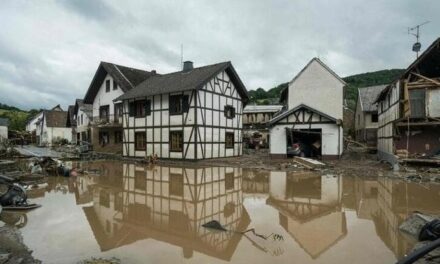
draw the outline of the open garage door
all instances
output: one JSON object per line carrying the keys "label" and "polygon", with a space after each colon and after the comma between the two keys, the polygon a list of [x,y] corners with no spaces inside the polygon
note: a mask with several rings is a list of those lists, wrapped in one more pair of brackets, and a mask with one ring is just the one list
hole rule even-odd
{"label": "open garage door", "polygon": [[322,133],[322,129],[296,129],[286,128],[287,144],[287,156],[291,157],[296,156],[316,158],[321,158]]}

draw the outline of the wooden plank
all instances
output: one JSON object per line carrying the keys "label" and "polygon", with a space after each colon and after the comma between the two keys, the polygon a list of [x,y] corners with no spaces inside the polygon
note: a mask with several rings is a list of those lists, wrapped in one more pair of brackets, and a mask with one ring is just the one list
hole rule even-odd
{"label": "wooden plank", "polygon": [[424,76],[420,74],[412,72],[414,73],[411,73],[418,77],[424,79],[437,85],[440,85],[440,82],[439,82],[435,80]]}
{"label": "wooden plank", "polygon": [[294,157],[293,161],[301,165],[302,166],[312,169],[319,168],[326,166],[327,165],[317,160],[309,158],[299,157]]}

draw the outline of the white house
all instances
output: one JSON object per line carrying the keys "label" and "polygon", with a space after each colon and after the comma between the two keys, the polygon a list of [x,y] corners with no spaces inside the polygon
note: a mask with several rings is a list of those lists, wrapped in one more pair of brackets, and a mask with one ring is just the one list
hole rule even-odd
{"label": "white house", "polygon": [[76,142],[85,141],[91,143],[91,127],[90,127],[92,119],[93,111],[93,104],[85,104],[82,99],[77,99],[74,106],[73,113],[73,118],[75,121],[76,126],[75,129],[75,134]]}
{"label": "white house", "polygon": [[9,119],[5,118],[0,118],[0,141],[2,141],[4,139],[8,139],[8,133]]}
{"label": "white house", "polygon": [[343,93],[345,82],[318,58],[313,58],[298,74],[289,84],[288,88],[283,91],[281,95],[281,101],[286,105],[285,110],[277,115],[269,123],[270,127],[270,138],[273,139],[270,143],[270,153],[272,158],[283,158],[288,155],[292,154],[291,150],[294,145],[300,143],[303,147],[301,153],[306,156],[315,156],[324,159],[332,159],[337,158],[343,153],[343,130],[342,126],[343,114]]}
{"label": "white house", "polygon": [[386,86],[387,85],[378,85],[376,86],[364,87],[358,89],[358,98],[356,106],[354,128],[355,126],[355,130],[356,140],[358,141],[367,143],[369,145],[376,146],[377,142],[378,116],[377,105],[374,101],[375,101],[377,97]]}
{"label": "white house", "polygon": [[[394,81],[384,89],[380,93],[375,102],[378,106],[378,112],[379,116],[377,140],[378,154],[379,159],[385,160],[398,167],[399,159],[405,159],[409,158],[414,159],[424,157],[417,162],[425,162],[431,157],[438,155],[440,152],[439,121],[440,117],[440,38],[438,38]],[[431,159],[430,162],[435,163],[437,159]]]}
{"label": "white house", "polygon": [[[43,115],[43,111],[40,112],[27,121],[26,126],[26,131],[31,132],[35,132],[37,128],[37,122],[41,119]],[[50,111],[63,111],[59,104],[50,109],[52,110]]]}
{"label": "white house", "polygon": [[118,102],[123,102],[124,108],[124,116],[123,120],[124,134],[123,155],[131,157],[144,157],[155,153],[159,158],[170,159],[182,159],[195,160],[224,157],[240,156],[242,152],[242,110],[249,98],[246,89],[235,70],[230,62],[225,62],[197,68],[193,68],[192,62],[186,61],[182,71],[167,74],[153,76],[118,98]]}
{"label": "white house", "polygon": [[[95,151],[116,153],[117,152],[122,152],[122,105],[114,102],[115,99],[135,87],[143,81],[150,77],[156,75],[155,71],[150,72],[106,62],[101,62],[83,100],[83,104],[87,105],[91,105],[91,115],[86,118],[87,113],[90,109],[84,109],[77,113],[77,118],[81,118],[81,114],[83,114],[83,123],[80,119],[80,127],[90,121],[91,124],[89,132],[89,137],[85,135],[91,142]],[[85,138],[80,136],[82,141]]]}
{"label": "white house", "polygon": [[71,127],[67,127],[67,122],[68,114],[66,111],[52,110],[44,110],[41,118],[36,124],[36,128],[37,144],[41,146],[51,146],[56,143],[64,139],[71,143],[72,137]]}

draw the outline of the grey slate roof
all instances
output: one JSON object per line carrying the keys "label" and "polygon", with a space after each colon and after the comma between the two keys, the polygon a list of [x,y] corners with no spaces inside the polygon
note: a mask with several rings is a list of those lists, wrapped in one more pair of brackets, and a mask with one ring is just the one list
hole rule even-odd
{"label": "grey slate roof", "polygon": [[7,118],[0,118],[0,126],[9,126],[9,119]]}
{"label": "grey slate roof", "polygon": [[361,110],[365,112],[373,112],[377,111],[377,106],[375,102],[375,101],[378,96],[387,86],[388,85],[378,85],[376,86],[372,86],[360,88],[358,88],[358,95],[359,101],[361,105]]}
{"label": "grey slate roof", "polygon": [[46,121],[47,128],[48,127],[66,127],[68,115],[68,112],[66,111],[49,110],[45,110],[44,113],[44,117],[43,117]]}
{"label": "grey slate roof", "polygon": [[74,113],[77,113],[78,109],[80,110],[86,114],[88,118],[91,118],[93,113],[93,105],[91,104],[86,104],[85,105],[84,100],[80,99],[76,99],[74,111]]}
{"label": "grey slate roof", "polygon": [[143,70],[132,68],[107,62],[101,62],[98,68],[86,94],[84,98],[84,103],[92,104],[95,97],[107,73],[113,77],[119,87],[125,92],[130,90],[138,85],[143,81],[152,76],[157,74],[154,72],[150,72]]}
{"label": "grey slate roof", "polygon": [[147,79],[136,87],[114,100],[125,100],[129,99],[149,96],[159,94],[186,91],[200,88],[217,74],[224,70],[228,73],[231,79],[234,83],[243,100],[246,102],[249,98],[245,87],[232,66],[231,62],[224,62],[220,63],[196,68],[186,72],[182,71],[160,75],[156,75]]}
{"label": "grey slate roof", "polygon": [[75,106],[73,105],[69,105],[68,108],[68,117],[66,123],[67,121],[66,126],[68,127],[72,127],[76,126],[76,120],[74,118],[74,112]]}

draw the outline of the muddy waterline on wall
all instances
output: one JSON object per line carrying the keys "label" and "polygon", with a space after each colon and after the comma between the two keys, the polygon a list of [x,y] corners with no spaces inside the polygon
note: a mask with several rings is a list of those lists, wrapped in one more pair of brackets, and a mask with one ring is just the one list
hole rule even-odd
{"label": "muddy waterline on wall", "polygon": [[[440,214],[440,185],[418,184],[383,177],[367,178],[357,176],[327,175],[311,172],[282,172],[220,167],[189,168],[158,166],[146,166],[112,161],[106,162],[81,163],[77,165],[90,173],[70,178],[50,177],[47,188],[29,191],[31,202],[41,203],[44,207],[25,213],[12,213],[2,212],[0,221],[19,226],[25,243],[33,252],[34,257],[46,263],[73,263],[91,257],[117,257],[124,263],[179,263],[183,262],[200,263],[232,262],[241,263],[266,263],[274,261],[294,263],[392,263],[411,249],[414,242],[400,232],[397,226],[415,210],[427,213]],[[249,232],[244,235],[237,233],[252,228],[261,235],[280,234],[284,240],[263,239]],[[201,225],[212,220],[218,220],[228,231],[224,232],[207,229]]]}

